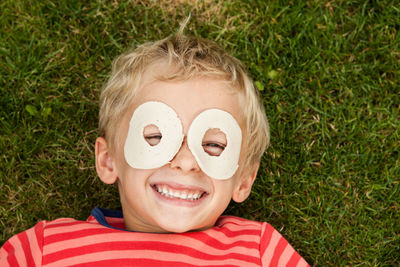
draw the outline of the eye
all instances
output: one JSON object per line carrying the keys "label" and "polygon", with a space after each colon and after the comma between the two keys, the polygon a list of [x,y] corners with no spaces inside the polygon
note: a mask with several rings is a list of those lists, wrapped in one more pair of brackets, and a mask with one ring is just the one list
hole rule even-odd
{"label": "eye", "polygon": [[220,129],[214,128],[207,130],[207,131],[204,136],[202,141],[202,145],[205,152],[211,156],[219,156],[224,150],[227,144],[226,136],[225,135]]}
{"label": "eye", "polygon": [[150,146],[154,146],[158,144],[159,144],[160,141],[162,137],[161,135],[148,135],[150,136],[145,136],[146,141],[148,142]]}
{"label": "eye", "polygon": [[225,147],[225,145],[216,143],[208,142],[202,144],[204,151],[211,156],[218,156],[224,151]]}
{"label": "eye", "polygon": [[162,139],[162,135],[157,126],[153,124],[146,126],[143,130],[143,136],[146,141],[150,146],[154,146],[160,143],[161,139]]}

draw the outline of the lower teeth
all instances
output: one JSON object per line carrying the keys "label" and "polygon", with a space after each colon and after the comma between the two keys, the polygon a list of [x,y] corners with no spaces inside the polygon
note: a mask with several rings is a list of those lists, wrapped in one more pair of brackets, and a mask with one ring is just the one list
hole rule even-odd
{"label": "lower teeth", "polygon": [[201,197],[195,198],[181,198],[177,197],[167,194],[160,192],[159,192],[160,194],[166,197],[171,198],[177,199],[188,200],[195,201],[193,200],[197,200]]}
{"label": "lower teeth", "polygon": [[157,192],[163,196],[170,198],[176,199],[187,200],[193,201],[196,200],[200,199],[201,196],[200,196],[196,198],[184,198],[176,197],[172,195],[166,193],[160,192],[157,189]]}

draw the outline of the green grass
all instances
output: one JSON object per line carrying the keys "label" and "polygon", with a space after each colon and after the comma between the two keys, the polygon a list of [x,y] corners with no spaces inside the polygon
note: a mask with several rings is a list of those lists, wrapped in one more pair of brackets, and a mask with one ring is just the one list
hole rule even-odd
{"label": "green grass", "polygon": [[120,207],[116,187],[103,185],[97,177],[94,168],[94,142],[97,135],[98,103],[99,92],[109,73],[112,59],[128,48],[149,40],[158,40],[176,31],[180,22],[191,12],[192,19],[186,32],[215,40],[245,63],[261,89],[271,126],[271,145],[265,156],[251,197],[243,204],[231,206],[226,213],[269,222],[282,233],[309,263],[318,266],[396,266],[400,260],[400,122],[400,4],[396,1],[242,1],[197,1],[171,5],[164,1],[42,1],[5,0],[0,2],[0,148],[2,152],[0,163],[0,245],[13,235],[30,227],[40,220],[49,220],[61,217],[86,218],[93,207],[100,206],[111,208]]}

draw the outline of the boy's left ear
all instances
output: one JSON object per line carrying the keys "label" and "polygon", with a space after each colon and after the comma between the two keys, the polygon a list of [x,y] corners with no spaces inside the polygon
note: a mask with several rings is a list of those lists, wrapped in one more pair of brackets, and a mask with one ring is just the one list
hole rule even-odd
{"label": "boy's left ear", "polygon": [[255,180],[259,166],[258,162],[257,164],[255,164],[247,170],[242,172],[241,176],[240,177],[232,196],[233,201],[237,202],[238,203],[242,202],[247,199],[251,192],[252,186]]}

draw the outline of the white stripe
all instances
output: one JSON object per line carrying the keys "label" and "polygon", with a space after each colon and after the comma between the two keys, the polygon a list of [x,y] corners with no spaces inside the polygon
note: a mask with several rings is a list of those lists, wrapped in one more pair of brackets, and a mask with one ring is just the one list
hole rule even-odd
{"label": "white stripe", "polygon": [[295,251],[290,244],[287,243],[287,245],[283,252],[282,253],[278,262],[278,266],[286,266],[286,265],[289,261],[291,257]]}
{"label": "white stripe", "polygon": [[16,235],[9,240],[9,244],[12,245],[12,246],[14,250],[14,254],[17,262],[18,262],[18,266],[26,266],[26,258],[20,241],[17,237]]}
{"label": "white stripe", "polygon": [[32,256],[36,266],[41,266],[41,264],[42,254],[38,244],[38,241],[36,235],[35,230],[37,226],[34,226],[36,227],[30,229],[25,233],[27,233],[27,237],[30,245],[30,249],[32,254]]}
{"label": "white stripe", "polygon": [[263,266],[269,266],[271,262],[273,256],[277,245],[281,237],[281,235],[275,230],[273,230],[271,237],[270,242],[264,253],[264,254],[262,258],[262,262]]}
{"label": "white stripe", "polygon": [[307,262],[302,258],[301,258],[297,265],[297,267],[305,267],[309,266]]}

